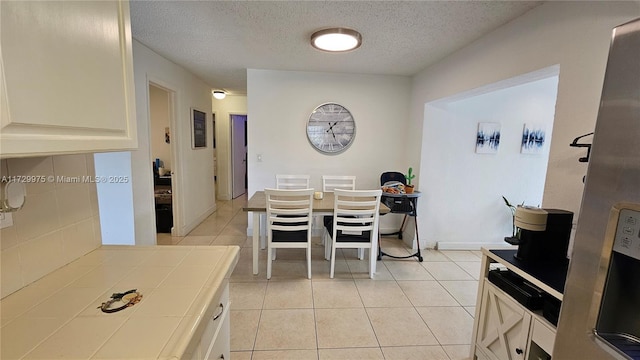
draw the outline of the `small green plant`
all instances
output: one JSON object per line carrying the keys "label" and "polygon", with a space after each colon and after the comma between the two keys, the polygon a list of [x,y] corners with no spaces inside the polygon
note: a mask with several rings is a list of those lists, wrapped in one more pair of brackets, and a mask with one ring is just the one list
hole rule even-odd
{"label": "small green plant", "polygon": [[407,185],[412,185],[411,182],[414,177],[415,179],[415,175],[411,173],[413,172],[413,171],[412,167],[409,167],[408,172],[405,176],[405,177],[407,181]]}
{"label": "small green plant", "polygon": [[[502,196],[503,199],[505,203],[509,208],[511,212],[512,216],[512,237],[519,237],[519,232],[515,225],[515,214],[517,207],[513,205],[509,202],[505,196]],[[524,205],[524,202],[523,202],[520,206]]]}

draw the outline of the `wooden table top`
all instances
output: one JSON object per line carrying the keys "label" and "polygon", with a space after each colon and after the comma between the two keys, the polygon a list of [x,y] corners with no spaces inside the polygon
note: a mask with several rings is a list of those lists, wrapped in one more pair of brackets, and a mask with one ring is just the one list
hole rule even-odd
{"label": "wooden table top", "polygon": [[[248,212],[254,211],[257,212],[266,212],[266,197],[264,191],[256,191],[251,197],[243,208],[243,211]],[[322,200],[313,199],[313,212],[323,212],[330,213],[334,211],[334,192],[325,192]],[[385,205],[381,203],[380,206],[380,214],[385,214],[390,212],[390,209]]]}

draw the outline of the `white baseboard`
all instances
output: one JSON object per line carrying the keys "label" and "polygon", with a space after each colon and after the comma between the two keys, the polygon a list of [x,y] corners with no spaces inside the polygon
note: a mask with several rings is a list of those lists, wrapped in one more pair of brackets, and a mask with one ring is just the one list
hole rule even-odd
{"label": "white baseboard", "polygon": [[181,235],[174,235],[177,236],[185,236],[194,229],[208,217],[213,213],[215,212],[217,208],[217,204],[214,203],[212,207],[208,209],[201,215],[196,218],[190,223],[183,226],[182,231],[183,231]]}
{"label": "white baseboard", "polygon": [[514,246],[504,242],[500,243],[490,242],[450,242],[442,241],[436,243],[436,249],[441,250],[480,250],[481,247],[492,248],[490,249],[503,248],[507,249],[516,248]]}

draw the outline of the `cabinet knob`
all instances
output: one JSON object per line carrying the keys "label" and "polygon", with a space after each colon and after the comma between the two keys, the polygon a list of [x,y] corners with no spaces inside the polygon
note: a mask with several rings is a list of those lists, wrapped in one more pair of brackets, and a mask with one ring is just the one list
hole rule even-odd
{"label": "cabinet knob", "polygon": [[523,354],[523,350],[519,348],[516,348],[515,350],[518,355],[522,355]]}

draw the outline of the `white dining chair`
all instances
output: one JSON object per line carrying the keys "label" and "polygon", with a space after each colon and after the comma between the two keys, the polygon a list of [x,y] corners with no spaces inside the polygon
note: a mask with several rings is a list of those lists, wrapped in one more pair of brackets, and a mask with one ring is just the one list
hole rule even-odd
{"label": "white dining chair", "polygon": [[[346,175],[322,175],[322,184],[323,192],[333,192],[335,189],[352,190],[356,189],[355,181],[356,183],[356,176]],[[327,223],[332,221],[332,216],[314,216],[314,224],[321,224],[320,226],[326,227]],[[364,254],[364,249],[358,249],[359,258],[363,259]],[[325,249],[325,259],[328,260],[330,255],[327,246]],[[325,241],[326,237],[324,235],[321,239],[321,243],[326,246]]]}
{"label": "white dining chair", "polygon": [[330,278],[334,278],[336,249],[343,248],[369,249],[369,276],[373,279],[377,257],[377,245],[379,221],[379,212],[382,190],[345,190],[335,189],[333,221],[325,227],[326,235],[331,237],[326,239],[326,247],[330,246],[330,259],[331,263]]}
{"label": "white dining chair", "polygon": [[[276,189],[306,189],[310,188],[310,175],[298,175],[280,174],[276,174]],[[261,236],[260,243],[260,249],[266,249],[266,240],[264,236]],[[267,226],[263,226],[265,222],[265,216],[260,215],[260,221],[261,225],[260,229],[265,229]]]}
{"label": "white dining chair", "polygon": [[309,185],[310,181],[310,175],[294,175],[276,174],[276,189],[307,189],[311,187]]}
{"label": "white dining chair", "polygon": [[356,176],[341,176],[327,175],[323,175],[322,180],[323,192],[332,192],[336,189],[351,190],[355,190],[356,186],[355,185],[356,180]]}
{"label": "white dining chair", "polygon": [[266,203],[267,239],[267,279],[271,279],[272,267],[272,263],[274,260],[274,253],[276,248],[302,248],[306,249],[307,268],[307,277],[311,279],[311,238],[313,197],[314,189],[281,190],[275,189],[265,189]]}

